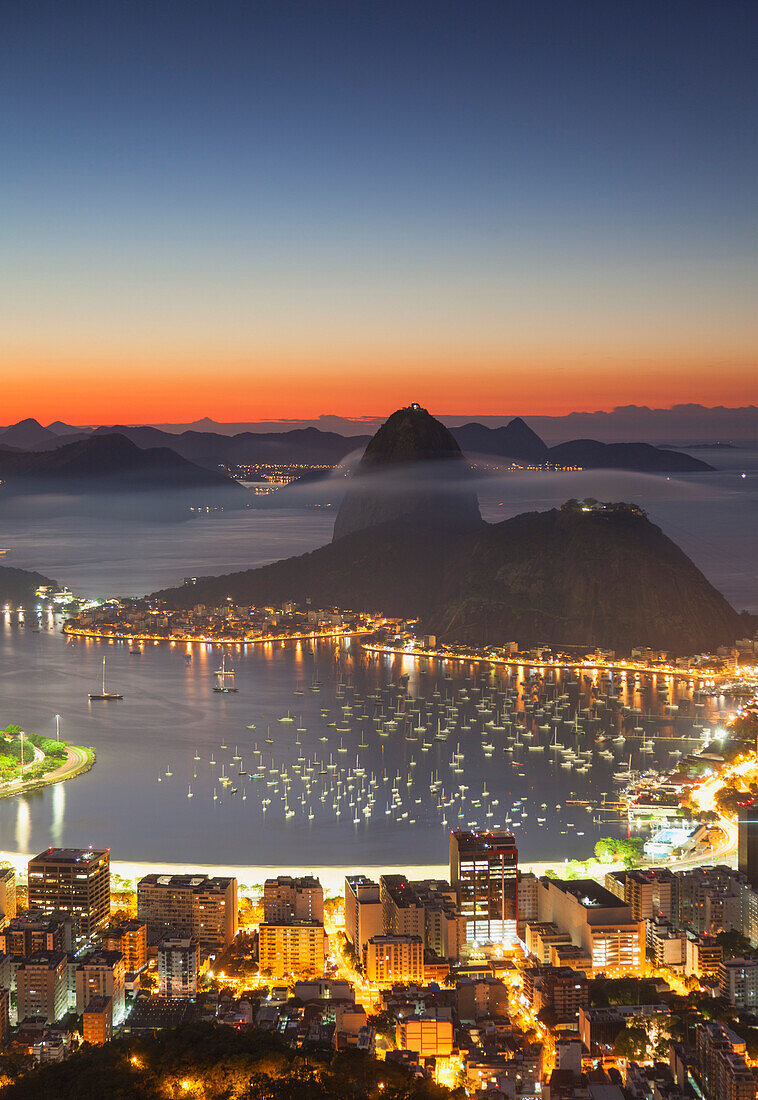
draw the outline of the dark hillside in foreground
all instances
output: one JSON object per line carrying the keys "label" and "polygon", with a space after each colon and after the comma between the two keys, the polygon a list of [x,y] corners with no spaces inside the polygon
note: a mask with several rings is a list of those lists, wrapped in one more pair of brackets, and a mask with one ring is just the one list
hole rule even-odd
{"label": "dark hillside in foreground", "polygon": [[261,1031],[242,1032],[230,1026],[197,1023],[160,1031],[152,1038],[125,1037],[103,1045],[85,1047],[61,1063],[41,1066],[0,1090],[1,1100],[154,1100],[159,1097],[186,1097],[190,1100],[248,1100],[252,1097],[268,1100],[425,1100],[441,1100],[451,1094],[427,1080],[413,1079],[405,1068],[357,1051],[335,1052],[329,1047],[308,1046],[294,1051],[274,1034]]}

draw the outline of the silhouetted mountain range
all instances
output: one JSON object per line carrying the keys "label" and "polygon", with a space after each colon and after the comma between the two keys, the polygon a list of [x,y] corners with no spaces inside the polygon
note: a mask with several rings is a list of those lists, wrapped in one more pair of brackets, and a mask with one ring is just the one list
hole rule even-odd
{"label": "silhouetted mountain range", "polygon": [[[514,639],[525,646],[540,643],[613,647],[620,652],[644,644],[689,653],[735,640],[743,626],[740,617],[688,557],[633,505],[566,505],[561,510],[527,513],[496,525],[481,524],[466,502],[464,516],[431,504],[444,492],[450,469],[461,464],[460,452],[448,429],[416,407],[393,414],[373,439],[337,517],[333,543],[308,554],[244,572],[200,580],[196,585],[157,593],[175,606],[222,605],[229,595],[236,603],[261,605],[310,598],[315,606],[379,610],[390,616],[420,617],[425,627],[449,640],[496,644]],[[408,511],[408,494],[426,494],[415,514]],[[429,487],[429,472],[438,472],[438,483]],[[386,479],[395,469],[401,473],[400,481]],[[414,483],[415,474],[422,469],[425,481]]]}
{"label": "silhouetted mountain range", "polygon": [[[95,435],[120,434],[143,448],[166,447],[192,462],[212,470],[264,463],[331,467],[338,464],[350,454],[365,447],[371,437],[344,435],[311,427],[281,432],[246,432],[230,435],[216,432],[189,430],[176,434],[148,426],[102,426],[95,429],[77,429],[58,422],[46,428],[31,418],[0,432],[0,445],[38,451],[49,450]],[[519,416],[495,428],[474,421],[449,430],[464,452],[489,456],[524,464],[578,465],[587,468],[609,468],[671,473],[706,471],[713,467],[689,454],[638,443],[603,443],[593,439],[574,439],[550,448]]]}
{"label": "silhouetted mountain range", "polygon": [[0,474],[3,498],[19,494],[48,493],[93,494],[202,492],[202,503],[228,507],[245,506],[250,495],[236,482],[219,472],[209,470],[188,461],[168,448],[141,448],[120,434],[95,434],[77,442],[64,444],[56,449],[36,452],[0,452]]}

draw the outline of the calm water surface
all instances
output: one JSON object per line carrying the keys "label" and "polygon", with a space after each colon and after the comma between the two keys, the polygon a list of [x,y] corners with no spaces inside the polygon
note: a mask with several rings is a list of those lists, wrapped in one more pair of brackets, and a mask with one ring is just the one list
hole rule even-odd
{"label": "calm water surface", "polygon": [[[469,692],[481,669],[455,666],[450,681],[438,665],[424,672],[393,660],[366,658],[360,647],[249,648],[232,653],[238,693],[224,696],[212,692],[221,651],[195,647],[188,662],[183,648],[158,645],[135,657],[123,644],[64,639],[54,622],[0,620],[0,723],[17,722],[29,731],[50,733],[60,712],[66,737],[97,749],[97,765],[86,777],[0,804],[0,849],[34,851],[52,843],[110,845],[115,859],[252,865],[329,866],[408,862],[445,863],[448,829],[455,824],[506,825],[515,829],[524,858],[589,855],[596,837],[619,824],[596,825],[596,804],[619,788],[612,775],[631,760],[633,768],[672,761],[671,750],[690,751],[704,726],[717,726],[716,703],[697,709],[689,685],[671,688],[681,710],[664,722],[662,697],[652,683],[647,697],[629,698],[630,685],[615,685],[621,702],[659,713],[643,727],[656,736],[653,754],[639,754],[641,739],[616,712],[580,736],[558,727],[561,742],[593,753],[586,773],[560,766],[560,753],[530,753],[525,743],[509,752],[506,732],[488,732],[463,702],[454,720],[440,711],[434,693],[453,702],[462,688]],[[178,582],[182,576],[229,572],[313,549],[329,540],[334,514],[314,509],[225,513],[172,524],[137,521],[122,525],[96,516],[51,518],[42,507],[21,521],[0,524],[0,542],[10,550],[2,563],[38,570],[87,594],[140,593]],[[496,476],[480,484],[481,512],[490,521],[584,496],[638,501],[738,608],[758,609],[758,451],[697,451],[720,469],[712,474],[672,478],[609,472]],[[408,741],[404,727],[379,737],[375,710],[390,706],[386,690],[407,670],[409,695],[426,699],[412,723],[429,730]],[[111,686],[125,695],[119,704],[89,704],[87,694],[97,686],[104,651],[108,654]],[[571,717],[589,702],[589,687],[571,688]],[[433,739],[438,721],[451,727],[447,742]],[[236,795],[221,783],[221,775],[236,772]],[[514,693],[518,686],[513,674],[497,686]],[[544,686],[546,697],[567,690],[559,684]],[[629,736],[623,745],[610,741],[621,729]],[[239,768],[262,778],[238,777]],[[296,722],[279,723],[290,710]],[[595,740],[607,731],[607,745]]]}

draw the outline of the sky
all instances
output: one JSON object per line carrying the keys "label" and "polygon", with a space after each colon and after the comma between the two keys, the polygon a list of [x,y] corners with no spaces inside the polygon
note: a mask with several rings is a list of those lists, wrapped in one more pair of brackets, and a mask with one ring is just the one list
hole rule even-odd
{"label": "sky", "polygon": [[758,404],[758,6],[751,0],[597,0],[344,1],[41,0],[3,5],[0,17],[0,369],[3,424],[25,416],[75,423],[216,420],[379,415],[416,400],[439,414],[561,413],[633,403],[663,406],[685,401],[730,405]]}

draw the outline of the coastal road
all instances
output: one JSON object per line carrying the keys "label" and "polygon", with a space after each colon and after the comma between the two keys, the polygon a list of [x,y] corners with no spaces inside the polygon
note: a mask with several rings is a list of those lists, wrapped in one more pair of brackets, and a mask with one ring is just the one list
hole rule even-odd
{"label": "coastal road", "polygon": [[[41,778],[36,780],[29,786],[22,777],[0,786],[0,797],[8,797],[19,793],[24,789],[57,783],[73,777],[89,763],[89,756],[86,750],[80,746],[66,745],[67,756],[65,761]],[[43,758],[43,754],[35,748],[35,763]]]}

